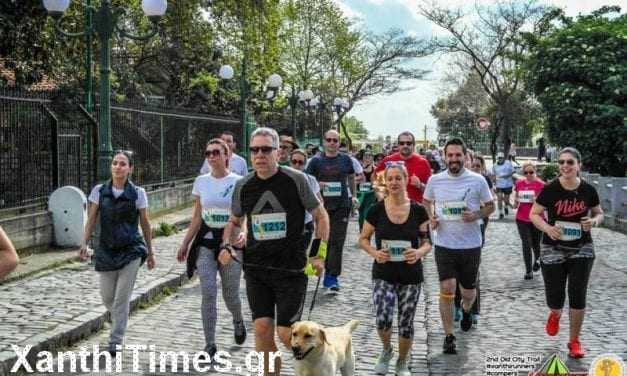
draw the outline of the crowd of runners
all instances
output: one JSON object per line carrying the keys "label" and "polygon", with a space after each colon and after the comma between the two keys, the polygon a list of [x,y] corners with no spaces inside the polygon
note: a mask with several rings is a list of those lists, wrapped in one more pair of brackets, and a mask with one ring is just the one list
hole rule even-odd
{"label": "crowd of runners", "polygon": [[[342,294],[342,255],[350,218],[358,212],[361,231],[358,244],[371,258],[372,285],[373,319],[383,347],[372,372],[386,375],[394,352],[392,324],[396,312],[398,319],[398,358],[394,371],[397,376],[411,375],[408,367],[414,331],[413,324],[423,279],[422,259],[433,251],[440,282],[439,300],[445,355],[458,352],[454,330],[457,321],[463,333],[479,325],[480,306],[479,269],[489,216],[497,209],[501,220],[516,208],[516,222],[522,243],[521,278],[534,279],[534,272],[542,271],[548,308],[547,335],[556,336],[567,293],[569,300],[570,357],[583,357],[585,353],[580,341],[588,281],[595,256],[590,230],[604,219],[596,190],[580,178],[581,156],[573,147],[558,151],[559,177],[547,183],[538,178],[535,164],[524,161],[519,174],[501,152],[490,171],[483,157],[471,151],[460,138],[449,139],[443,147],[417,152],[414,134],[402,131],[395,143],[376,153],[369,147],[350,154],[334,129],[325,133],[321,150],[310,144],[301,149],[290,135],[280,135],[272,128],[257,128],[251,135],[249,151],[251,166],[237,154],[234,134],[226,132],[207,142],[204,152],[205,161],[193,186],[193,218],[175,258],[186,263],[189,277],[197,272],[202,293],[201,312],[207,356],[212,358],[218,349],[215,341],[218,289],[216,278],[220,274],[222,296],[232,318],[235,343],[242,344],[248,337],[240,299],[242,273],[254,328],[255,349],[261,352],[278,351],[275,335],[290,350],[291,325],[301,319],[309,278],[320,277],[325,294]],[[89,196],[89,215],[80,255],[85,260],[95,222],[100,219],[100,242],[92,258],[100,278],[100,294],[113,319],[108,349],[114,357],[121,349],[129,313],[129,304],[138,269],[145,261],[148,268],[174,261],[159,259],[153,252],[147,213],[147,192],[132,183],[133,154],[126,151],[114,152],[110,180],[94,187]],[[276,374],[280,373],[281,359],[275,359]]]}

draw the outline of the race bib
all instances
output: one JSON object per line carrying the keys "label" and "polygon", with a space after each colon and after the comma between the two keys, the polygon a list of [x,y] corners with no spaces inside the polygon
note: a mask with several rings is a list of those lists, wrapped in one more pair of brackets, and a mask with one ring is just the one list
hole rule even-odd
{"label": "race bib", "polygon": [[372,183],[368,182],[364,182],[359,184],[359,192],[370,192],[372,189]]}
{"label": "race bib", "polygon": [[436,202],[436,207],[439,218],[443,220],[453,221],[462,220],[462,214],[466,206],[466,201],[447,201],[445,202]]}
{"label": "race bib", "polygon": [[581,224],[576,222],[556,221],[555,226],[559,227],[561,231],[561,235],[560,240],[565,241],[572,241],[580,239],[582,236],[582,231]]}
{"label": "race bib", "polygon": [[323,192],[323,196],[328,197],[338,197],[342,195],[342,186],[341,182],[324,182]]}
{"label": "race bib", "polygon": [[395,262],[404,262],[405,260],[404,253],[407,248],[411,248],[411,241],[395,240],[382,240],[381,244],[383,249],[388,249],[390,256],[390,261]]}
{"label": "race bib", "polygon": [[228,222],[230,215],[230,209],[210,208],[206,208],[208,209],[203,209],[202,214],[202,218],[206,225],[211,228],[224,228]]}
{"label": "race bib", "polygon": [[268,240],[281,239],[286,237],[286,231],[287,227],[286,220],[286,213],[270,213],[268,214],[258,214],[252,216],[252,230],[254,239],[259,241]]}
{"label": "race bib", "polygon": [[518,201],[521,203],[533,203],[535,198],[535,192],[532,190],[524,190],[518,192]]}

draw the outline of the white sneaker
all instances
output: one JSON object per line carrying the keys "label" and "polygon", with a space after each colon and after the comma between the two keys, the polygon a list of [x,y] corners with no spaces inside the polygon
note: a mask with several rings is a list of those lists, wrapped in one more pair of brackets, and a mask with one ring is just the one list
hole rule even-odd
{"label": "white sneaker", "polygon": [[408,359],[401,360],[399,359],[396,364],[395,371],[395,375],[398,376],[411,376],[411,373],[408,366]]}
{"label": "white sneaker", "polygon": [[384,350],[380,355],[375,366],[374,370],[376,374],[383,375],[387,374],[389,367],[389,363],[393,356],[393,350],[391,346],[388,350]]}

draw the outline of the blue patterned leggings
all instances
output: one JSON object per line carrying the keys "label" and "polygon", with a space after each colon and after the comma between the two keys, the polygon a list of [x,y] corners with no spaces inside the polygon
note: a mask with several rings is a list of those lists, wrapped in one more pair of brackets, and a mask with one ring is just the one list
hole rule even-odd
{"label": "blue patterned leggings", "polygon": [[399,336],[406,338],[412,338],[414,333],[414,328],[413,323],[420,292],[420,284],[405,285],[392,283],[379,279],[374,279],[373,299],[376,312],[376,321],[377,329],[386,331],[391,329],[393,322],[394,308],[398,300],[398,326]]}

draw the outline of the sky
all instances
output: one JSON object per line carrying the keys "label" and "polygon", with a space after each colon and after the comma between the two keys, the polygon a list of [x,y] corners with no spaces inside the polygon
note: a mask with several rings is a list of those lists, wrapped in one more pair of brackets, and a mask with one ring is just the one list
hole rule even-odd
{"label": "sky", "polygon": [[[443,95],[445,87],[441,82],[442,74],[446,69],[446,58],[429,57],[416,60],[410,64],[417,64],[431,72],[425,78],[412,84],[413,89],[389,95],[376,96],[356,104],[349,114],[363,121],[372,138],[389,135],[395,136],[402,131],[410,130],[416,134],[417,139],[423,139],[425,125],[427,129],[427,138],[434,141],[437,137],[436,120],[429,112],[430,107],[434,104],[438,97]],[[353,18],[364,29],[380,34],[391,28],[399,28],[411,35],[419,37],[443,36],[447,34],[418,14],[417,5],[423,0],[334,0],[340,7],[346,16]],[[627,10],[627,0],[544,0],[543,4],[550,4],[563,8],[568,16],[575,16],[581,13],[586,14],[604,5],[620,5],[623,12]],[[457,6],[468,4],[469,0],[437,0],[439,5]],[[483,4],[491,4],[492,0],[476,0]]]}

